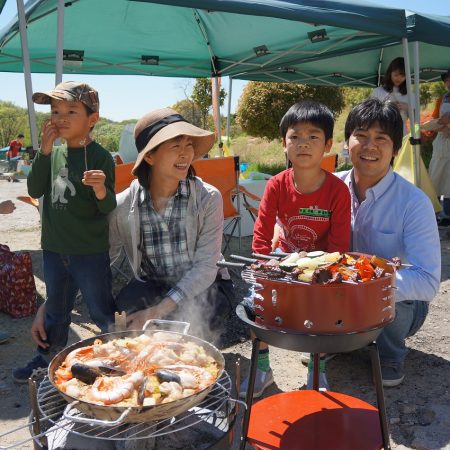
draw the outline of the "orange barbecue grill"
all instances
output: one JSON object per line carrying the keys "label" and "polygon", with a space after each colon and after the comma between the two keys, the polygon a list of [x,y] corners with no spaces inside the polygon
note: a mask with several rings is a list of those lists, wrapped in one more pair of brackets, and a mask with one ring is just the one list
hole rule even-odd
{"label": "orange barbecue grill", "polygon": [[[383,275],[364,282],[346,281],[334,284],[315,284],[298,282],[287,275],[279,275],[274,271],[275,276],[243,265],[242,277],[255,287],[255,321],[249,318],[243,306],[239,305],[236,311],[241,320],[247,323],[256,337],[253,342],[249,384],[246,401],[247,409],[244,418],[241,450],[245,448],[247,440],[258,450],[290,449],[325,450],[355,449],[362,450],[390,449],[388,428],[378,351],[375,341],[384,327],[395,319],[394,289],[395,271],[394,265],[389,261],[375,258],[385,269]],[[261,400],[252,407],[254,385],[260,341],[289,350],[314,353],[314,390],[284,393]],[[332,392],[319,392],[318,387],[319,353],[335,353],[352,351],[367,346],[370,350],[373,376],[376,392],[378,409],[356,398]],[[350,255],[357,258],[362,255],[354,253]],[[363,435],[362,440],[353,435]]]}

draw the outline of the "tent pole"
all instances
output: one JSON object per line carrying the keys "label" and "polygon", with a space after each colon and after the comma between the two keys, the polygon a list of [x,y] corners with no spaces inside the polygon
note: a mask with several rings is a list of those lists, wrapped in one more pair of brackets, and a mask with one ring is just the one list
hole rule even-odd
{"label": "tent pole", "polygon": [[378,67],[378,79],[377,86],[380,86],[381,84],[381,70],[383,59],[384,48],[382,48],[380,52]]}
{"label": "tent pole", "polygon": [[64,35],[63,37],[64,25],[64,0],[58,0],[57,11],[57,35],[56,58],[55,83],[55,86],[62,82],[63,62],[63,43]]}
{"label": "tent pole", "polygon": [[229,83],[228,100],[227,122],[226,128],[227,134],[227,144],[230,145],[230,134],[231,114],[231,108],[232,88],[232,78],[230,75],[229,79]]}
{"label": "tent pole", "polygon": [[[220,93],[219,80],[217,76],[216,75],[213,79],[215,90],[215,94],[216,98],[215,99],[217,107],[217,116],[216,120],[217,134],[217,141],[220,145],[221,141],[221,133],[220,112]],[[222,155],[220,155],[222,158],[223,154],[223,150],[221,150]]]}
{"label": "tent pole", "polygon": [[415,122],[416,128],[415,127],[416,137],[420,137],[420,80],[419,57],[419,41],[413,42],[414,60],[414,72],[415,90],[415,94],[416,106],[415,104],[416,112],[415,116],[416,124]]}
{"label": "tent pole", "polygon": [[32,87],[31,70],[29,52],[27,36],[25,12],[23,0],[17,0],[17,7],[19,23],[19,29],[21,38],[22,58],[23,63],[24,77],[27,101],[29,122],[32,145],[34,150],[37,151],[39,147],[34,104],[32,100]]}
{"label": "tent pole", "polygon": [[[407,87],[408,105],[408,112],[410,123],[410,131],[411,137],[415,138],[415,119],[412,88],[411,76],[410,63],[408,42],[408,38],[402,38],[403,53],[404,57],[405,67],[405,71]],[[413,144],[413,159],[414,179],[414,183],[416,186],[420,186],[420,180],[418,152],[420,148],[417,144]]]}

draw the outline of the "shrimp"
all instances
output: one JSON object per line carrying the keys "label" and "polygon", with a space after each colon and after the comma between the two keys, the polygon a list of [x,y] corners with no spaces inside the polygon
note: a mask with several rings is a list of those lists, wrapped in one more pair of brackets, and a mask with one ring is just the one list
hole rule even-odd
{"label": "shrimp", "polygon": [[183,398],[183,388],[177,383],[173,381],[169,382],[164,382],[160,384],[159,389],[161,393],[161,394],[165,395],[165,397],[162,401],[162,403],[166,403],[177,400]]}
{"label": "shrimp", "polygon": [[82,363],[88,360],[93,358],[94,353],[93,350],[93,346],[85,346],[87,347],[82,347],[74,350],[69,353],[66,357],[64,363],[66,367],[70,367],[76,363]]}
{"label": "shrimp", "polygon": [[90,397],[96,402],[107,405],[119,403],[119,402],[132,396],[134,390],[144,381],[144,372],[138,371],[122,377],[101,377],[96,380],[90,391]]}
{"label": "shrimp", "polygon": [[213,383],[216,379],[217,374],[214,374],[209,370],[205,368],[189,365],[178,364],[180,365],[167,365],[164,369],[175,373],[179,376],[181,384],[183,388],[201,390],[207,387]]}

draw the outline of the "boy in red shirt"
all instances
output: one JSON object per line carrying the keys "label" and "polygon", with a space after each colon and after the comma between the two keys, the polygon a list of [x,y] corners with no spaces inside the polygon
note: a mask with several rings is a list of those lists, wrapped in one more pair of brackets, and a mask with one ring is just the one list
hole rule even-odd
{"label": "boy in red shirt", "polygon": [[[320,250],[327,252],[344,252],[349,250],[351,227],[351,209],[350,196],[347,186],[339,179],[320,167],[323,156],[331,150],[334,124],[333,114],[326,106],[314,101],[302,101],[293,105],[280,121],[280,130],[284,151],[292,166],[269,180],[259,207],[258,217],[255,223],[252,248],[255,253],[267,254],[276,248],[287,253]],[[268,345],[262,343],[259,354],[254,396],[259,397],[267,386],[273,383],[273,375],[269,363]],[[239,393],[244,397],[247,390],[248,380],[244,380]],[[279,231],[277,241],[273,242],[275,223]]]}
{"label": "boy in red shirt", "polygon": [[[15,172],[17,169],[17,157],[19,156],[19,152],[22,148],[24,141],[24,134],[19,134],[16,139],[10,142],[9,147],[7,154],[7,158],[9,162],[8,172]],[[9,177],[7,181],[19,181],[16,177]]]}

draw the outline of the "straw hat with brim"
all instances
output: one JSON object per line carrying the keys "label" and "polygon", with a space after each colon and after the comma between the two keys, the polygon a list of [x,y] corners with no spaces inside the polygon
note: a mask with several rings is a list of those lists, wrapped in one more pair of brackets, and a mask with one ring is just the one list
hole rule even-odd
{"label": "straw hat with brim", "polygon": [[194,152],[194,160],[199,159],[205,155],[213,147],[215,140],[215,134],[197,127],[189,123],[179,114],[174,110],[170,108],[165,108],[153,111],[142,117],[137,123],[134,130],[134,136],[137,148],[139,153],[135,164],[132,170],[133,175],[142,162],[146,154],[160,145],[164,142],[179,136],[185,135],[193,138]]}

